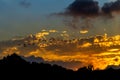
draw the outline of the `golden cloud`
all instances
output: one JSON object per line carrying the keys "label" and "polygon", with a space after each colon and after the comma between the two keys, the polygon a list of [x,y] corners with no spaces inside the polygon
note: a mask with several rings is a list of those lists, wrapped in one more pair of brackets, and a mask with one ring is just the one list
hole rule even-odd
{"label": "golden cloud", "polygon": [[[94,69],[104,69],[109,65],[120,65],[119,62],[120,64],[120,35],[116,35],[111,37],[108,37],[107,34],[99,36],[95,36],[91,37],[76,39],[66,39],[68,40],[62,39],[52,38],[46,37],[48,36],[52,33],[58,31],[56,30],[45,30],[33,35],[31,35],[21,39],[17,39],[1,42],[0,43],[0,52],[1,52],[0,56],[2,59],[2,57],[10,54],[15,53],[19,54],[23,56],[31,56],[33,55],[37,57],[42,57],[45,61],[54,62],[52,61],[58,62],[60,61],[65,63],[66,62],[80,62],[80,65],[77,64],[76,68],[74,65],[74,69],[75,69],[81,66],[81,67],[84,66],[90,65],[90,64],[94,66]],[[67,32],[65,31],[63,32],[59,34],[66,34]]]}

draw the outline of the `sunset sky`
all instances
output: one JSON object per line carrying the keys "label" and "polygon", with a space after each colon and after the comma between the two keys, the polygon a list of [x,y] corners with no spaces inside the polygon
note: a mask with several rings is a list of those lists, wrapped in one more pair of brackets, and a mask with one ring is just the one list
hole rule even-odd
{"label": "sunset sky", "polygon": [[23,56],[27,57],[31,56],[40,57],[44,59],[46,61],[50,63],[55,63],[62,66],[73,69],[77,69],[84,66],[93,65],[95,69],[104,69],[109,65],[116,65],[118,66],[120,62],[120,1],[114,0],[0,0],[0,58],[2,58],[7,55],[9,54],[16,53]]}
{"label": "sunset sky", "polygon": [[[66,26],[63,22],[64,22],[61,18],[61,17],[52,16],[52,17],[49,16],[50,14],[57,13],[65,11],[65,9],[75,0],[25,0],[25,4],[21,2],[24,2],[24,0],[0,0],[0,32],[0,36],[2,36],[2,38],[0,38],[0,40],[7,40],[13,38],[11,37],[19,36],[23,36],[36,33],[40,31],[42,29],[61,29],[70,30],[74,31],[74,30]],[[108,27],[109,26],[104,26],[106,25],[107,22],[102,25],[102,26],[97,25],[102,23],[101,20],[99,20],[95,27],[94,27],[95,29],[91,29],[90,35],[91,33],[93,36],[93,30],[95,34],[97,32],[99,33],[97,34],[102,34],[102,32],[98,31],[95,30],[98,29],[102,31],[103,31],[105,27],[106,27],[110,30],[109,32],[113,29]],[[99,1],[99,5],[101,6],[106,2],[113,1],[111,0],[97,0]],[[114,30],[113,33],[115,33]]]}

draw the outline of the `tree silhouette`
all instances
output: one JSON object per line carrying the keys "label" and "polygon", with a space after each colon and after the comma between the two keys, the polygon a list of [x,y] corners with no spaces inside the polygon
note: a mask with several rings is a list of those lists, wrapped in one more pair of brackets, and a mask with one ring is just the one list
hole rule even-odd
{"label": "tree silhouette", "polygon": [[0,64],[29,64],[29,62],[27,62],[21,58],[21,57],[14,53],[14,54],[11,55],[3,58],[4,59],[0,60]]}
{"label": "tree silhouette", "polygon": [[[28,62],[26,61],[22,58],[16,54],[15,53],[11,55],[3,58],[4,59],[0,60],[0,66],[8,64],[7,65],[11,66],[9,65],[14,65],[14,69],[15,71],[20,72],[25,74],[29,74],[32,75],[28,77],[34,76],[34,74],[36,74],[35,77],[42,80],[120,80],[120,69],[106,68],[108,69],[102,70],[93,70],[93,66],[91,65],[87,66],[89,67],[84,67],[77,70],[79,71],[75,71],[67,69],[57,65],[52,65],[45,63]],[[3,69],[8,71],[10,72],[12,71],[13,73],[13,69],[12,68],[5,68],[7,69]],[[21,65],[19,69],[17,65]],[[22,66],[24,65],[26,64],[26,66]],[[17,68],[16,70],[15,68],[16,66]]]}

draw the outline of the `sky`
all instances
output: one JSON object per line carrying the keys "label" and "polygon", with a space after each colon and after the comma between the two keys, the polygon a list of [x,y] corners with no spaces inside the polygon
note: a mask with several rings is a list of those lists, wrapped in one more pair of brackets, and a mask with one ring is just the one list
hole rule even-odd
{"label": "sky", "polygon": [[[75,0],[25,0],[25,4],[21,2],[24,2],[24,0],[0,0],[0,32],[0,40],[7,40],[13,38],[11,37],[19,36],[23,36],[36,33],[40,31],[42,29],[66,29],[64,30],[69,29],[63,23],[63,22],[60,17],[56,17],[54,16],[50,17],[49,15],[53,13],[58,13],[64,11],[68,5],[72,3]],[[99,0],[101,6],[105,2],[110,1],[112,0]]]}
{"label": "sky", "polygon": [[[104,69],[109,65],[120,65],[120,30],[120,1],[112,0],[99,0],[93,1],[95,0],[0,0],[0,59],[4,58],[3,57],[14,53],[27,57],[31,56],[38,57],[42,58],[45,62],[54,63],[64,66],[64,67],[76,70],[80,67],[91,65],[93,65],[95,69]],[[99,1],[99,5],[98,6],[96,1]],[[108,5],[104,5],[107,1]],[[112,1],[112,4],[108,3]]]}
{"label": "sky", "polygon": [[[53,24],[57,24],[53,21],[51,21],[47,18],[46,17],[52,13],[57,12],[64,10],[65,7],[70,3],[71,3],[71,0],[27,0],[25,1],[32,4],[27,8],[26,9],[25,5],[21,5],[20,3],[25,0],[0,0],[0,11],[1,9],[0,15],[1,19],[0,17],[0,36],[2,37],[1,40],[8,39],[9,39],[14,36],[18,36],[27,35],[31,33],[32,34],[37,32],[40,31],[41,28],[45,26],[46,27],[51,27],[55,25]],[[57,27],[56,25],[55,27]],[[47,19],[49,20],[46,20]]]}

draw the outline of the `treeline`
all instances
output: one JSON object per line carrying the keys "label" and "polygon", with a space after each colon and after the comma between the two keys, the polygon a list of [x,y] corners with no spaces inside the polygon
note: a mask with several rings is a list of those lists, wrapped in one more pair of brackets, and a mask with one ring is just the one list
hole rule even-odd
{"label": "treeline", "polygon": [[[38,78],[38,80],[120,80],[120,69],[116,69],[110,68],[103,70],[94,70],[93,72],[92,67],[92,66],[81,68],[77,70],[79,71],[75,71],[67,69],[57,65],[52,65],[44,63],[34,63],[36,62],[31,63],[26,61],[19,56],[15,54],[14,54],[10,56],[8,56],[6,57],[1,60],[0,61],[0,71],[2,66],[3,70],[5,70],[9,72],[6,74],[10,73],[15,72],[19,73],[26,74],[25,76],[32,77],[34,76],[34,78]],[[4,65],[4,68],[3,67]]]}

